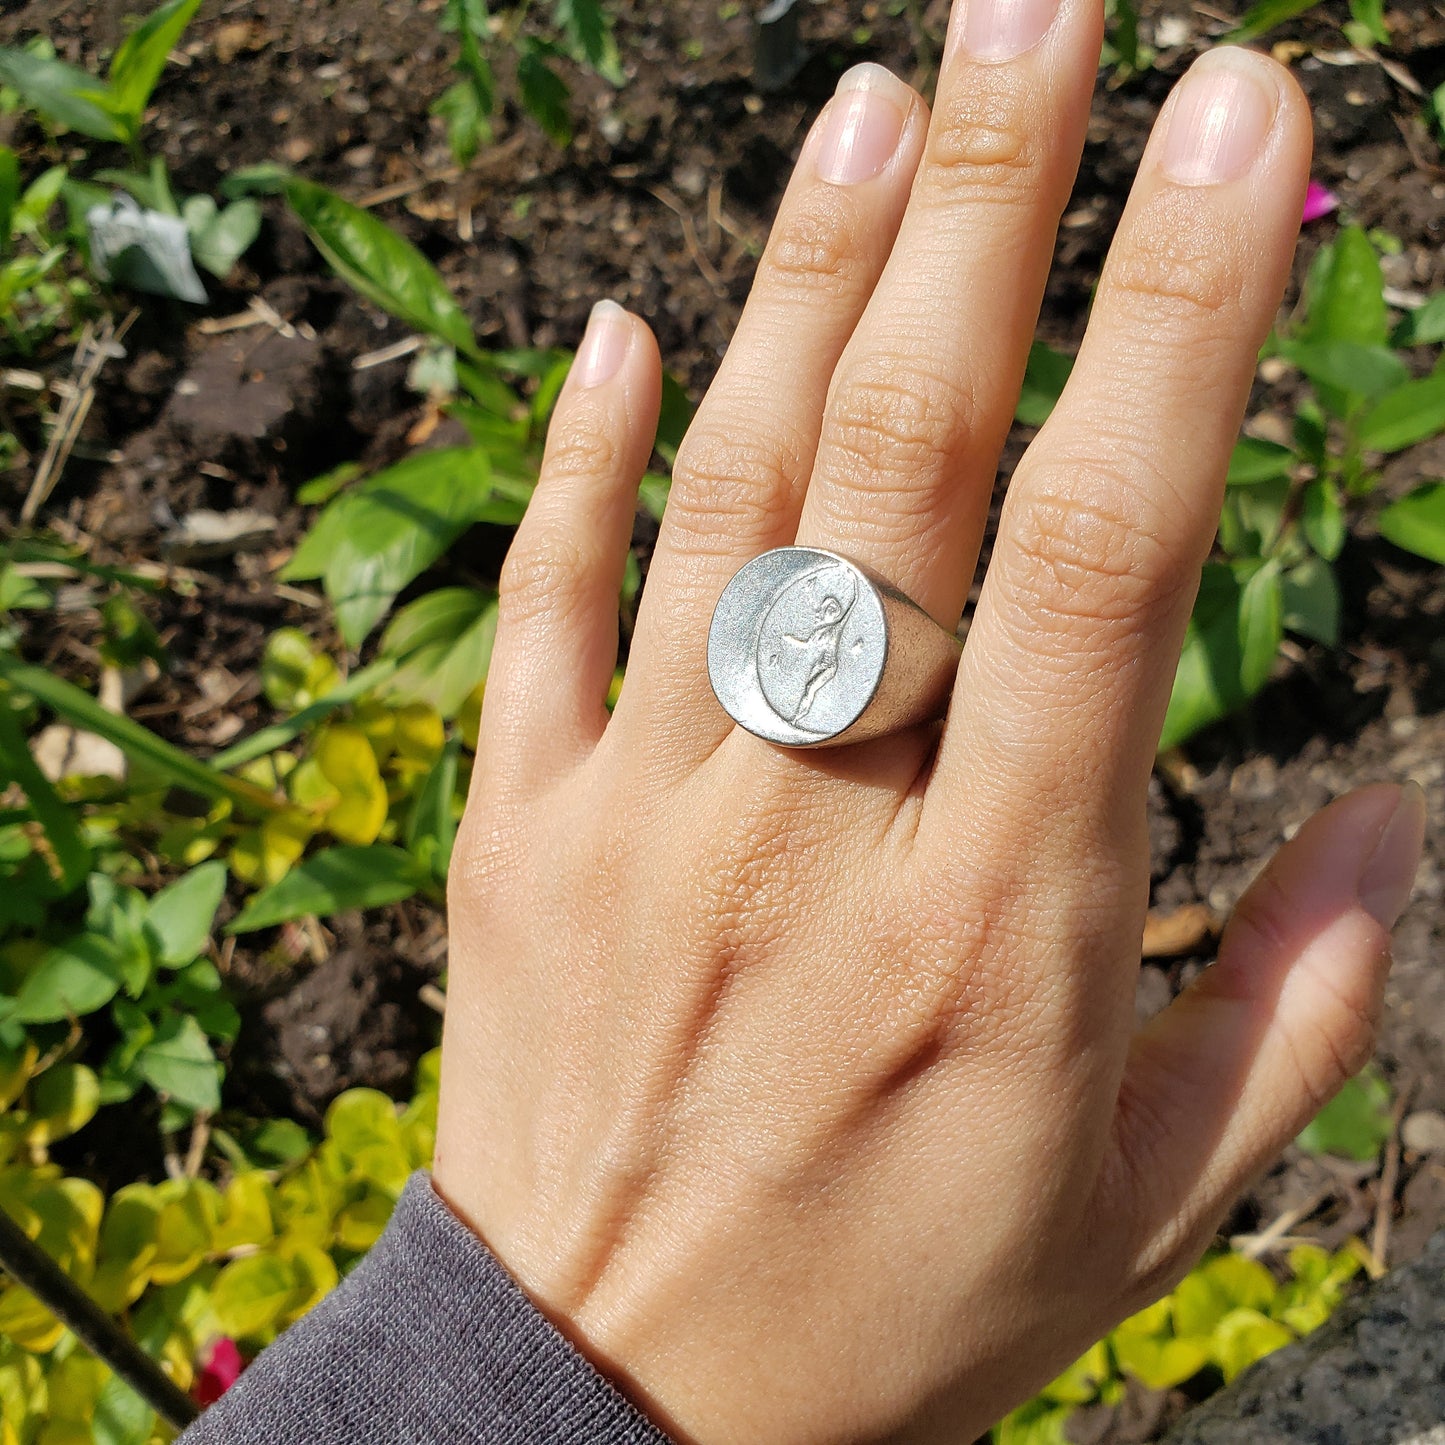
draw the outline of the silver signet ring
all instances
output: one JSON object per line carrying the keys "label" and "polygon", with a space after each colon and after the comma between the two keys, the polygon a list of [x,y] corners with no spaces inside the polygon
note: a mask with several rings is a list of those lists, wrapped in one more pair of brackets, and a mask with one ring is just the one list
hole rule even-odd
{"label": "silver signet ring", "polygon": [[791,748],[836,745],[878,737],[942,715],[951,690],[962,644],[901,591],[853,561],[822,549],[789,545],[762,553],[742,566],[724,589],[711,620],[707,655],[710,683],[721,705],[739,725],[759,737]]}

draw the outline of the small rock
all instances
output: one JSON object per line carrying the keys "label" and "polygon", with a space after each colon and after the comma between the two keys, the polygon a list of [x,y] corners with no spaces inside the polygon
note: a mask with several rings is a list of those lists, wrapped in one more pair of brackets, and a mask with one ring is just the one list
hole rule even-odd
{"label": "small rock", "polygon": [[1407,1116],[1401,1125],[1401,1141],[1406,1148],[1420,1153],[1435,1154],[1445,1154],[1445,1114],[1429,1110],[1414,1112]]}
{"label": "small rock", "polygon": [[163,550],[172,558],[192,560],[205,557],[222,556],[263,543],[277,527],[276,518],[252,509],[237,509],[225,512],[199,509],[186,515],[162,539]]}
{"label": "small rock", "polygon": [[45,777],[54,783],[69,777],[105,777],[123,780],[126,775],[126,759],[120,748],[106,739],[64,724],[52,724],[43,729],[32,742],[31,748],[35,763]]}

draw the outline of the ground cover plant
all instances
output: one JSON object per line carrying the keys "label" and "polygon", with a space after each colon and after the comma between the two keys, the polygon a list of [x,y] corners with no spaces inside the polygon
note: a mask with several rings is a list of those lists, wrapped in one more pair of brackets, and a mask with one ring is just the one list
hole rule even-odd
{"label": "ground cover plant", "polygon": [[[674,376],[621,598],[624,644],[667,489],[667,466],[735,317],[792,149],[839,71],[857,58],[925,71],[935,57],[942,5],[810,6],[794,77],[776,93],[754,94],[752,18],[737,5],[494,6],[459,0],[388,11],[258,3],[243,20],[181,0],[108,33],[94,16],[37,34],[27,5],[0,23],[0,317],[5,329],[0,504],[13,526],[0,556],[0,1204],[157,1357],[203,1399],[316,1299],[374,1240],[408,1170],[426,1162],[446,946],[437,908],[469,771],[494,622],[495,574],[510,529],[524,509],[580,320],[597,293],[626,298],[655,322]],[[1445,607],[1445,269],[1433,238],[1423,109],[1434,23],[1425,12],[1386,16],[1363,49],[1375,57],[1337,64],[1341,28],[1373,17],[1327,6],[1290,24],[1320,124],[1322,177],[1340,204],[1302,236],[1299,284],[1264,356],[1170,711],[1150,828],[1156,852],[1140,1011],[1158,1007],[1204,962],[1253,859],[1348,781],[1418,773],[1434,789],[1427,760],[1445,745],[1439,658],[1427,645]],[[1362,1274],[1407,1256],[1445,1213],[1430,1122],[1445,1108],[1444,1000],[1428,966],[1439,911],[1407,915],[1379,1066],[1326,1110],[1171,1296],[1114,1332],[996,1433],[1004,1441],[1062,1441],[1070,1415],[1112,1420],[1115,1440],[1153,1438],[1187,1403],[1318,1322]],[[1090,286],[1152,108],[1192,52],[1227,32],[1192,13],[1114,6],[1091,138],[1004,471],[1068,374]],[[0,1291],[0,1403],[18,1443],[166,1438],[144,1402],[16,1284]],[[137,295],[138,277],[95,272],[89,234],[74,218],[120,191],[186,226],[189,249],[233,208],[206,308]],[[119,331],[88,382],[67,360],[89,323]],[[1387,198],[1351,180],[1357,159],[1392,178]],[[54,441],[66,457],[36,493],[37,456]]]}

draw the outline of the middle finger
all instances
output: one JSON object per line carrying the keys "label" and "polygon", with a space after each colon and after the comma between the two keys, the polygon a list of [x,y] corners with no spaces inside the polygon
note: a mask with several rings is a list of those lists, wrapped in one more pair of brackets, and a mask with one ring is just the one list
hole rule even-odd
{"label": "middle finger", "polygon": [[1102,7],[1097,0],[965,0],[956,6],[924,159],[899,238],[877,288],[834,374],[817,455],[796,542],[835,549],[875,568],[951,629],[968,594],[998,457],[1010,424],[1052,254],[1054,234],[1077,171],[1101,45]]}

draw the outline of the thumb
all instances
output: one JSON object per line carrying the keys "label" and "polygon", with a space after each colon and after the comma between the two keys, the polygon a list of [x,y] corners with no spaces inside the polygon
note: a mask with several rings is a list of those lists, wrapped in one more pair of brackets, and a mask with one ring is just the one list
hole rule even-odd
{"label": "thumb", "polygon": [[1133,1219],[1142,1277],[1182,1269],[1203,1246],[1232,1201],[1371,1056],[1389,961],[1390,932],[1409,898],[1423,843],[1426,813],[1423,791],[1412,784],[1367,786],[1341,798],[1310,819],[1241,898],[1222,940],[1217,962],[1137,1035],[1130,1050],[1115,1117],[1114,1158],[1100,1185],[1130,1195],[1103,1203]]}

